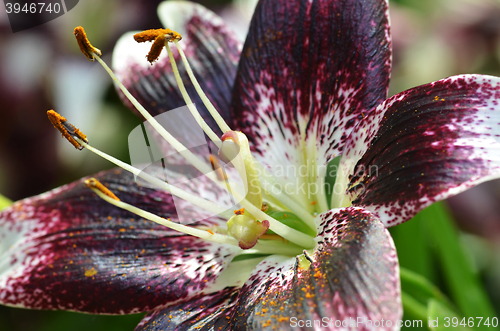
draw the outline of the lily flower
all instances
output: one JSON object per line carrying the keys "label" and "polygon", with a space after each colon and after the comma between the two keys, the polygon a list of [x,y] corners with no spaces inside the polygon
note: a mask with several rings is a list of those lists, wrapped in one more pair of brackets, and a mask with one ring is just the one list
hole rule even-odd
{"label": "lily flower", "polygon": [[[18,202],[0,213],[0,304],[35,309],[60,309],[98,314],[126,314],[150,311],[135,330],[272,330],[303,329],[398,330],[402,309],[397,254],[387,228],[402,223],[430,204],[459,193],[479,183],[500,177],[500,78],[480,75],[459,75],[407,90],[386,100],[391,66],[391,46],[387,0],[261,0],[258,4],[243,48],[218,16],[201,6],[187,1],[166,1],[158,9],[166,28],[134,34],[138,45],[130,33],[118,41],[113,58],[115,75],[100,58],[100,51],[91,45],[80,27],[74,30],[85,56],[102,64],[120,88],[123,98],[145,118],[158,135],[183,155],[182,166],[188,163],[204,174],[199,185],[180,188],[97,150],[86,136],[55,111],[48,111],[50,120],[75,147],[97,153],[120,167]],[[192,137],[189,131],[179,140],[155,121],[155,116],[185,104],[209,139],[219,149],[220,159],[210,164],[232,163],[245,188],[244,196],[234,190],[239,209],[226,213],[219,190],[232,176],[217,175],[193,152],[186,153],[183,143]],[[181,210],[176,211],[173,195],[197,206],[184,209],[191,223],[186,225],[174,221]],[[334,187],[328,189],[328,173],[332,160],[339,160]],[[153,186],[136,184],[135,175]],[[279,172],[285,168],[305,170]]]}

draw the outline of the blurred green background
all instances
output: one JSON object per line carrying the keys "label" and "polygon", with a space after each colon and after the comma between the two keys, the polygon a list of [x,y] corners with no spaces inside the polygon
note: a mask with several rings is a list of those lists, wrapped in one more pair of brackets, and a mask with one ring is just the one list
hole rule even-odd
{"label": "blurred green background", "polygon": [[[93,43],[104,52],[104,60],[109,63],[115,41],[126,31],[161,27],[155,11],[160,0],[81,0],[77,7],[64,16],[41,26],[15,34],[11,32],[5,11],[0,3],[0,193],[13,200],[30,196],[111,167],[109,163],[89,153],[74,153],[74,149],[61,139],[46,118],[45,111],[52,108],[61,110],[86,133],[91,136],[94,145],[124,160],[128,160],[127,135],[140,122],[120,102],[108,77],[99,66],[85,60],[73,39],[73,27],[80,25],[85,27]],[[391,229],[398,251],[402,272],[402,285],[404,296],[405,318],[411,319],[454,314],[459,317],[466,316],[500,315],[500,181],[493,181],[481,185],[424,211],[413,220]],[[500,76],[500,0],[389,0],[393,42],[393,66],[390,95],[415,86],[456,74],[479,73]],[[133,330],[143,314],[128,316],[100,316],[54,311],[33,311],[0,306],[0,331],[26,331],[93,330],[98,331]],[[231,25],[243,41],[255,1],[247,0],[199,0],[205,5],[217,12]]]}

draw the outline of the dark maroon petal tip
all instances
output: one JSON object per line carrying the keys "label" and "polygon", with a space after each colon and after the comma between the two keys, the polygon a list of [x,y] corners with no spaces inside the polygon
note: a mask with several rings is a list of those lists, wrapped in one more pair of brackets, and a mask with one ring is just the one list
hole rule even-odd
{"label": "dark maroon petal tip", "polygon": [[353,204],[367,208],[379,216],[386,226],[392,226],[408,220],[419,211],[432,203],[454,195],[482,182],[500,177],[500,100],[500,78],[480,75],[460,75],[417,87],[401,93],[389,99],[376,110],[371,118],[362,123],[357,129],[351,140],[347,159],[356,160],[352,167],[349,187],[354,198]]}
{"label": "dark maroon petal tip", "polygon": [[295,0],[290,1],[262,0],[257,6],[243,51],[234,90],[232,106],[234,125],[246,134],[262,162],[271,166],[283,164],[283,160],[292,164],[300,164],[304,139],[310,140],[317,150],[318,164],[326,164],[327,160],[341,152],[345,141],[356,123],[369,115],[371,110],[386,98],[391,64],[391,45],[389,33],[388,4],[385,0]]}
{"label": "dark maroon petal tip", "polygon": [[[98,197],[80,181],[78,181],[42,195],[18,202],[0,213],[0,303],[7,305],[39,309],[61,309],[93,313],[120,314],[148,311],[171,302],[187,300],[197,295],[214,282],[229,263],[238,248],[212,243],[174,231],[111,205]],[[121,200],[166,218],[176,216],[171,196],[160,191],[138,186],[134,183],[133,176],[120,170],[111,170],[94,176],[118,195]],[[193,218],[199,216],[193,210]]]}

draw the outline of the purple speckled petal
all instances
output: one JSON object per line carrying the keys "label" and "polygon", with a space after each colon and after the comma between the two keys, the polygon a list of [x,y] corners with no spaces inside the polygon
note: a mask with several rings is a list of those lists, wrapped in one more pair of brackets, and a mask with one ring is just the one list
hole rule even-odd
{"label": "purple speckled petal", "polygon": [[391,64],[391,48],[388,19],[388,5],[386,0],[300,0],[285,1],[262,0],[257,6],[243,51],[234,91],[232,107],[235,126],[247,134],[258,159],[272,168],[286,164],[302,164],[305,150],[309,159],[317,159],[319,165],[323,165],[333,156],[341,152],[345,141],[355,124],[386,98]]}
{"label": "purple speckled petal", "polygon": [[[299,259],[276,256],[268,257],[256,267],[245,284],[239,292],[230,289],[156,312],[146,317],[137,329],[142,331],[179,330],[308,330],[322,328],[307,327],[306,322],[319,323],[325,329],[362,330],[372,330],[368,323],[376,323],[378,330],[397,330],[396,321],[402,318],[402,311],[399,280],[399,269],[396,252],[391,237],[381,222],[366,210],[351,207],[345,209],[333,210],[318,216],[319,229],[318,246],[306,257],[313,262],[307,268]],[[341,322],[346,321],[347,327],[342,328]],[[206,306],[206,311],[199,306]],[[303,255],[302,260],[308,262]]]}
{"label": "purple speckled petal", "polygon": [[[108,204],[83,185],[82,180],[38,196],[20,201],[0,213],[0,302],[6,305],[42,309],[62,309],[95,313],[120,314],[147,311],[175,302],[188,300],[197,295],[215,281],[235,253],[235,248],[208,242],[173,231]],[[166,218],[175,215],[171,197],[159,191],[135,185],[132,176],[119,170],[111,170],[95,176],[117,194],[122,200]],[[209,220],[201,224],[210,224]]]}
{"label": "purple speckled petal", "polygon": [[[397,255],[390,235],[381,222],[368,211],[356,208],[347,208],[330,211],[318,216],[319,227],[318,244],[316,248],[299,262],[299,258],[290,258],[275,256],[267,258],[257,266],[241,290],[237,305],[233,307],[229,306],[233,311],[226,327],[232,330],[311,330],[304,323],[318,321],[326,329],[363,330],[373,330],[368,321],[385,324],[378,324],[377,330],[397,330],[396,321],[402,318],[402,312]],[[343,321],[350,324],[344,328],[337,326]],[[308,267],[302,263],[308,259],[312,262]]]}
{"label": "purple speckled petal", "polygon": [[346,161],[351,167],[350,188],[350,192],[353,196],[353,205],[362,206],[379,216],[386,226],[393,226],[411,218],[419,211],[432,203],[457,194],[477,184],[500,176],[500,78],[480,75],[462,75],[452,77],[408,90],[389,99],[376,109],[374,116],[362,123],[350,140]]}
{"label": "purple speckled petal", "polygon": [[134,331],[178,331],[191,330],[195,331],[214,330],[220,331],[225,330],[229,330],[230,325],[229,320],[234,306],[236,302],[238,291],[234,289],[229,288],[218,292],[203,296],[198,297],[188,302],[172,306],[162,310],[156,311],[146,316],[137,327]]}
{"label": "purple speckled petal", "polygon": [[[229,106],[231,94],[241,49],[241,44],[225,24],[220,17],[202,6],[188,1],[170,1],[162,4],[159,8],[159,15],[165,28],[169,28],[182,34],[183,38],[180,43],[202,88],[218,110],[222,116],[229,119]],[[152,66],[145,59],[152,44],[148,43],[139,44],[134,41],[132,32],[121,37],[114,50],[113,57],[113,66],[117,75],[136,98],[153,116],[185,105],[174,78],[166,50],[162,52],[160,59]],[[189,94],[208,124],[215,128],[215,124],[191,84],[174,45],[170,46],[175,54],[180,72]],[[123,100],[129,107],[134,108],[122,95]]]}

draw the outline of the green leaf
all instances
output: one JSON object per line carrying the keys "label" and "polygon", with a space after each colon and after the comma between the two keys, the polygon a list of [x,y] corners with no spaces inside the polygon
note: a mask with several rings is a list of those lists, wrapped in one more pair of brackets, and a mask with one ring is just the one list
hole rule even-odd
{"label": "green leaf", "polygon": [[421,275],[409,270],[404,268],[400,268],[400,275],[401,281],[402,291],[411,296],[422,304],[427,305],[430,299],[438,301],[449,309],[454,310],[456,309],[446,296],[433,284],[427,279]]}
{"label": "green leaf", "polygon": [[444,275],[445,283],[448,288],[451,297],[461,311],[462,314],[467,317],[494,317],[495,314],[488,297],[477,274],[475,273],[459,241],[457,234],[457,230],[454,226],[450,215],[443,203],[436,203],[420,212],[417,216],[427,227],[429,236],[435,248]]}
{"label": "green leaf", "polygon": [[400,266],[409,271],[412,271],[430,280],[431,282],[436,283],[437,277],[435,266],[435,258],[429,244],[429,240],[426,227],[424,223],[417,219],[413,219],[409,221],[389,229],[394,240],[398,255]]}
{"label": "green leaf", "polygon": [[[463,325],[463,324],[468,325],[469,320],[465,318],[460,317],[454,312],[437,300],[431,299],[428,305],[428,311],[427,313],[429,317],[428,326],[430,330],[434,330],[439,331],[444,330],[469,331],[473,329]],[[477,322],[474,318],[471,325],[474,326]]]}
{"label": "green leaf", "polygon": [[2,195],[0,195],[0,211],[11,205],[13,202],[7,198]]}
{"label": "green leaf", "polygon": [[403,308],[406,314],[410,315],[413,318],[419,319],[423,321],[425,321],[427,317],[427,309],[425,304],[423,304],[416,299],[410,295],[402,291],[401,296],[402,296]]}

